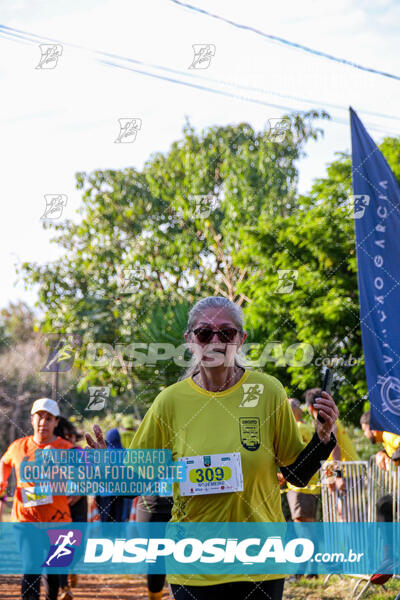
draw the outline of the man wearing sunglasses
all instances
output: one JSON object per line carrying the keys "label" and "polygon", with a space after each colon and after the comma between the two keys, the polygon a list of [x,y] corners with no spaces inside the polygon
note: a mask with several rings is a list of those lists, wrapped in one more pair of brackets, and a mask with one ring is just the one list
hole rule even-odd
{"label": "man wearing sunglasses", "polygon": [[[276,378],[247,368],[239,353],[246,336],[243,327],[243,316],[240,307],[225,298],[210,297],[198,302],[190,311],[185,337],[194,357],[180,381],[166,388],[157,396],[134,437],[130,448],[171,450],[173,460],[183,460],[197,474],[195,478],[175,483],[171,522],[284,522],[277,476],[277,464],[287,480],[298,487],[305,487],[312,476],[320,467],[320,461],[327,459],[337,442],[331,430],[339,413],[332,397],[324,391],[316,404],[325,423],[316,422],[317,430],[308,445],[302,441],[283,386]],[[175,600],[265,599],[282,600],[284,576],[270,573],[249,575],[232,572],[224,575],[198,573],[189,575],[169,574],[168,578]],[[86,438],[90,446],[104,448],[104,440],[100,428],[94,426],[96,441],[90,436]],[[206,476],[216,473],[215,482]],[[231,465],[228,472],[222,466],[227,464]]]}

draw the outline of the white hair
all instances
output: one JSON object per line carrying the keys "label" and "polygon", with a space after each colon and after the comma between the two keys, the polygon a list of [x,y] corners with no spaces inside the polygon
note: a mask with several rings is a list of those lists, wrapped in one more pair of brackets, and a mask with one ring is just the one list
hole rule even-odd
{"label": "white hair", "polygon": [[[186,333],[191,333],[199,317],[201,317],[205,309],[214,308],[218,315],[218,310],[228,312],[232,320],[236,326],[240,334],[243,334],[243,312],[240,306],[225,297],[217,296],[211,296],[198,301],[189,312],[187,329]],[[188,367],[179,379],[180,380],[190,377],[199,371],[199,362],[194,353]],[[235,365],[244,368],[246,367],[246,361],[240,350],[235,354],[234,361]]]}

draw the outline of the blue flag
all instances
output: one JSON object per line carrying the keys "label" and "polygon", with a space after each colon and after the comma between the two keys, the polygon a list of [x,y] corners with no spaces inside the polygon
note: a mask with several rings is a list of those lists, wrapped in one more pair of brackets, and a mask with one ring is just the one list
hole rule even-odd
{"label": "blue flag", "polygon": [[371,429],[400,434],[400,189],[395,177],[383,155],[367,132],[354,110],[350,108],[352,143],[352,165],[355,233],[357,258],[362,340],[369,397],[371,408]]}

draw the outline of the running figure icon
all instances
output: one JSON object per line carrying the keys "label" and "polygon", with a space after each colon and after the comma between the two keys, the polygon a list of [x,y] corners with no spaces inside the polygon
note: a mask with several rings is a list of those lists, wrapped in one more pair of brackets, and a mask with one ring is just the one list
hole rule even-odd
{"label": "running figure icon", "polygon": [[68,534],[60,534],[55,543],[58,546],[54,553],[49,557],[45,564],[49,566],[51,561],[56,557],[60,558],[60,557],[68,555],[72,553],[71,549],[66,546],[76,544],[77,540],[73,539],[74,533],[73,531],[69,531]]}

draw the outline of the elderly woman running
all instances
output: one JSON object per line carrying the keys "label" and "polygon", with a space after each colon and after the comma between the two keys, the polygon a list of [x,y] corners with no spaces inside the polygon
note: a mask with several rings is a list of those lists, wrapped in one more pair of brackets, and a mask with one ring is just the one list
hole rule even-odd
{"label": "elderly woman running", "polygon": [[[333,398],[324,391],[314,405],[325,422],[316,421],[316,433],[307,445],[302,441],[283,386],[275,377],[246,368],[240,356],[240,349],[246,338],[241,308],[224,297],[209,297],[198,302],[190,311],[185,338],[193,353],[192,363],[181,380],[161,391],[148,411],[131,444],[131,448],[171,450],[174,461],[185,457],[206,458],[213,466],[215,455],[240,453],[240,461],[236,462],[236,473],[232,474],[232,481],[243,481],[243,486],[233,485],[228,494],[221,484],[220,493],[202,494],[191,493],[190,486],[175,483],[171,522],[283,522],[277,470],[278,465],[288,481],[303,488],[337,444],[332,431],[338,412]],[[284,580],[281,575],[273,574],[246,575],[233,573],[229,575],[168,575],[175,600],[253,599],[257,598],[278,600],[282,599]],[[96,440],[87,434],[88,444],[103,449],[105,445],[100,428],[94,426]]]}

